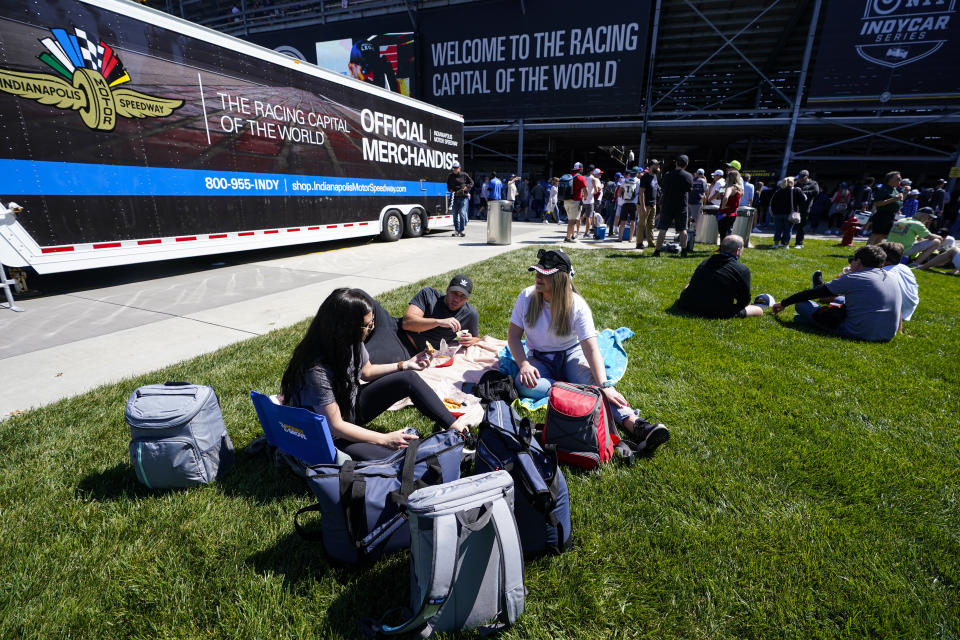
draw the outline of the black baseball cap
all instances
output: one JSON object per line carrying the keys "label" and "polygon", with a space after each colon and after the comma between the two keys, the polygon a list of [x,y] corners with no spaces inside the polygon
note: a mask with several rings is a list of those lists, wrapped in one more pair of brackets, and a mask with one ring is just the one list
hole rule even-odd
{"label": "black baseball cap", "polygon": [[543,275],[552,275],[560,271],[567,272],[571,277],[575,274],[569,258],[561,249],[551,250],[540,249],[537,255],[538,259],[538,263],[529,267],[527,271],[536,271]]}
{"label": "black baseball cap", "polygon": [[457,274],[452,279],[448,287],[448,290],[458,291],[468,296],[471,295],[473,286],[472,280],[467,276],[463,274]]}
{"label": "black baseball cap", "polygon": [[682,166],[687,166],[689,163],[689,159],[687,155],[682,154],[676,157],[676,163]]}

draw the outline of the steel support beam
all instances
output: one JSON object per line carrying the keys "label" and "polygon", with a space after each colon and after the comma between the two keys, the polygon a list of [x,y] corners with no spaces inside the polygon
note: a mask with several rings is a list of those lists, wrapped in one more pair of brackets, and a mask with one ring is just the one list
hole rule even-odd
{"label": "steel support beam", "polygon": [[640,145],[639,150],[639,163],[646,163],[646,152],[648,125],[651,108],[654,69],[656,60],[656,51],[659,33],[659,29],[661,10],[661,0],[656,0],[650,52],[648,63],[647,84],[645,94],[643,120]]}
{"label": "steel support beam", "polygon": [[523,176],[523,166],[524,140],[524,121],[522,118],[518,120],[518,140],[517,163],[517,176]]}
{"label": "steel support beam", "polygon": [[877,155],[817,155],[795,154],[792,159],[803,161],[830,161],[859,162],[878,161],[902,163],[919,162],[944,162],[945,158],[942,156],[907,156],[895,155],[891,156]]}
{"label": "steel support beam", "polygon": [[793,111],[787,137],[783,159],[778,177],[782,178],[787,175],[788,166],[793,154],[792,147],[799,118],[800,106],[802,102],[815,33],[823,0],[815,0],[810,23],[808,29],[808,33],[797,90],[793,106]]}

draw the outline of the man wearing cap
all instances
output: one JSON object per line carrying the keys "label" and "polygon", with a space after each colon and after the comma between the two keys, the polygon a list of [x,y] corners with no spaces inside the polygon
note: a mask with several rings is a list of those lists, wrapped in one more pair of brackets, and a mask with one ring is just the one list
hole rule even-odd
{"label": "man wearing cap", "polygon": [[703,204],[710,205],[714,205],[719,206],[721,202],[726,185],[723,171],[717,168],[711,175],[714,181],[709,187]]}
{"label": "man wearing cap", "polygon": [[799,211],[801,218],[800,223],[795,224],[793,228],[794,236],[794,248],[798,247],[802,248],[804,237],[804,229],[807,224],[811,206],[821,190],[817,182],[811,178],[808,170],[805,169],[800,171],[795,180],[795,184],[801,191],[806,199],[799,204]]}
{"label": "man wearing cap", "polygon": [[622,204],[618,215],[614,222],[617,232],[614,236],[614,240],[620,240],[624,234],[620,229],[622,224],[627,233],[623,240],[629,242],[635,231],[634,227],[637,217],[639,194],[639,181],[636,176],[639,170],[638,166],[626,170],[626,177],[618,189],[617,195]]}
{"label": "man wearing cap", "polygon": [[928,225],[932,221],[931,208],[925,207],[917,212],[914,216],[902,218],[894,222],[887,236],[887,242],[900,243],[905,249],[902,255],[911,256],[921,252],[921,255],[916,259],[915,264],[922,263],[929,259],[940,247],[943,242],[943,238],[930,232]]}
{"label": "man wearing cap", "polygon": [[572,186],[572,197],[563,199],[564,207],[567,217],[567,227],[564,242],[575,242],[575,229],[579,223],[581,204],[584,197],[587,185],[585,177],[582,175],[583,167],[582,163],[576,162],[571,169],[571,173],[573,177]]}
{"label": "man wearing cap", "polygon": [[653,255],[658,257],[668,229],[673,226],[679,235],[679,243],[681,247],[681,257],[687,257],[687,212],[688,196],[693,187],[693,176],[685,170],[690,160],[686,155],[681,155],[676,158],[674,168],[665,174],[662,181],[663,196],[655,250]]}
{"label": "man wearing cap", "polygon": [[448,191],[453,194],[453,200],[452,211],[455,230],[453,236],[464,237],[464,232],[467,221],[467,210],[470,191],[473,186],[473,181],[470,176],[461,170],[460,163],[455,161],[452,165],[452,172],[448,175],[447,182]]}
{"label": "man wearing cap", "polygon": [[594,212],[600,209],[597,200],[602,191],[602,183],[600,177],[603,172],[598,168],[592,168],[588,175],[585,177],[587,185],[582,202],[580,218],[582,222],[585,222],[584,235],[585,238],[590,235],[594,220]]}
{"label": "man wearing cap", "polygon": [[[445,294],[432,287],[424,287],[412,298],[402,319],[401,324],[416,352],[424,351],[428,340],[436,348],[444,338],[449,343],[457,342],[464,347],[472,345],[479,341],[479,313],[468,301],[472,292],[473,284],[470,278],[462,274],[457,274],[450,282]],[[457,339],[457,333],[462,330],[467,330],[468,334]]]}
{"label": "man wearing cap", "polygon": [[654,246],[654,224],[660,187],[659,182],[660,164],[658,160],[651,159],[646,170],[640,179],[638,210],[638,219],[636,233],[636,249],[644,248],[644,237],[647,246]]}

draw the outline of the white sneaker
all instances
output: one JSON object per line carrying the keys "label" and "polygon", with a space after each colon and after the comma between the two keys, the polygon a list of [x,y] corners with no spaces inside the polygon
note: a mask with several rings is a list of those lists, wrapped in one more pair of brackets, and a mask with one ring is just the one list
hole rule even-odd
{"label": "white sneaker", "polygon": [[801,244],[797,245],[796,245],[792,248],[797,249],[803,249],[803,245]]}

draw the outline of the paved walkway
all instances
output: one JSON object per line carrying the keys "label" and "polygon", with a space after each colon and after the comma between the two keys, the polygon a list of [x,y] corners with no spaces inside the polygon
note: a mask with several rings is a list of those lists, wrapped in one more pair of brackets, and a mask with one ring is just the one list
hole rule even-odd
{"label": "paved walkway", "polygon": [[[515,222],[512,246],[486,245],[485,222],[470,222],[466,238],[454,238],[446,230],[424,238],[393,243],[366,240],[234,254],[41,277],[30,283],[44,295],[17,299],[23,314],[0,309],[0,370],[5,374],[0,389],[0,420],[14,412],[40,406],[93,389],[97,386],[158,369],[282,327],[290,326],[314,314],[320,302],[335,288],[346,286],[360,287],[374,295],[532,244],[554,244],[562,241],[565,226]],[[630,244],[610,242],[578,242],[578,248],[628,248]],[[759,234],[759,243],[768,243],[769,235]]]}

